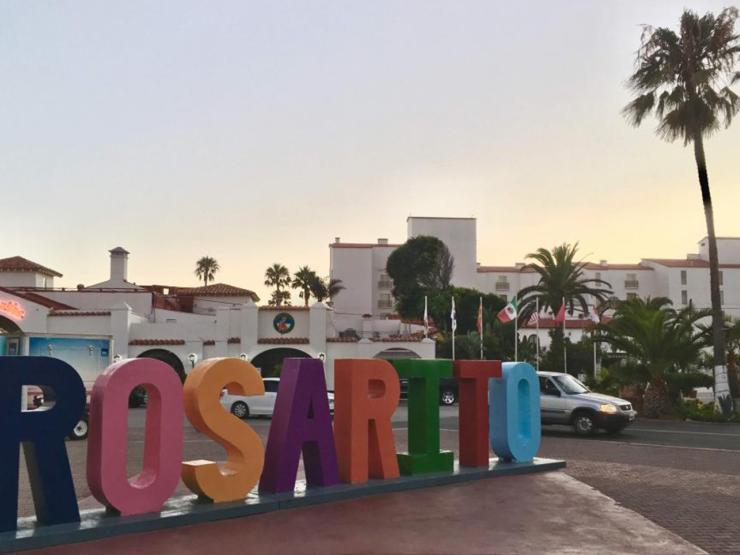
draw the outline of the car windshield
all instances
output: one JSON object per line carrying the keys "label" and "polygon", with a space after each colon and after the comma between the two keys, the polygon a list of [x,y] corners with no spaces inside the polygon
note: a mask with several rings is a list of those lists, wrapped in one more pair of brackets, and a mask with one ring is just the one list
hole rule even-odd
{"label": "car windshield", "polygon": [[571,375],[559,375],[552,378],[558,385],[566,394],[582,394],[590,391],[585,385]]}

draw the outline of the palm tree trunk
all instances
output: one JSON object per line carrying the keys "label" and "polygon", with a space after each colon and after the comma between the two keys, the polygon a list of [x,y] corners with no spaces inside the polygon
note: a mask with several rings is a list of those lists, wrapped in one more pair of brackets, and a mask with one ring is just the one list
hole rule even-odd
{"label": "palm tree trunk", "polygon": [[724,321],[721,303],[719,280],[719,268],[718,255],[711,197],[702,135],[698,132],[694,137],[694,150],[698,173],[707,228],[710,277],[711,309],[712,313],[712,333],[714,356],[714,378],[715,408],[726,416],[731,416],[733,410],[727,375],[724,333]]}

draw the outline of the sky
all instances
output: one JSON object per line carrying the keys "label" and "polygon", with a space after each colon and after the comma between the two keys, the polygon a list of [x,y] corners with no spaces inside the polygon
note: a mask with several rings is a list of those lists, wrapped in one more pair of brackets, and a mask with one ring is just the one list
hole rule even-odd
{"label": "sky", "polygon": [[[624,83],[632,70],[642,24],[675,27],[683,8],[718,12],[731,1],[484,1],[462,0],[344,1],[130,0],[126,2],[1,0],[0,13],[0,257],[20,255],[64,273],[55,285],[93,284],[108,277],[108,249],[121,245],[130,251],[129,280],[142,284],[196,285],[195,261],[204,254],[216,258],[222,267],[215,280],[253,289],[266,301],[264,270],[275,261],[293,270],[305,264],[328,276],[330,242],[339,235],[344,242],[405,241],[407,216],[477,216],[479,261],[485,265],[512,265],[537,248],[578,241],[583,254],[594,260],[631,263],[647,257],[684,257],[706,233],[692,150],[655,137],[653,120],[635,130],[619,114],[631,96]],[[740,124],[706,141],[718,236],[740,236]]]}

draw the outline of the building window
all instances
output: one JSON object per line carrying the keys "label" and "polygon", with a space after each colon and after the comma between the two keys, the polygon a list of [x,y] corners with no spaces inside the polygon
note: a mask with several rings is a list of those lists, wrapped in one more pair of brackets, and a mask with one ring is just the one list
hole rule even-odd
{"label": "building window", "polygon": [[635,289],[639,288],[639,282],[637,278],[637,274],[633,273],[627,273],[625,281],[625,289]]}
{"label": "building window", "polygon": [[685,270],[681,270],[681,285],[686,285],[687,283],[687,271]]}
{"label": "building window", "polygon": [[384,273],[380,273],[379,275],[378,282],[378,287],[381,289],[388,289],[392,288],[392,281],[388,275],[388,274]]}
{"label": "building window", "polygon": [[633,292],[630,292],[626,293],[626,299],[629,300],[633,300],[638,298],[638,294]]}
{"label": "building window", "polygon": [[683,305],[687,305],[688,303],[688,295],[686,290],[682,290],[681,293],[681,302]]}
{"label": "building window", "polygon": [[379,309],[389,309],[393,307],[393,304],[391,296],[389,293],[382,293],[379,295],[378,306]]}
{"label": "building window", "polygon": [[510,286],[508,281],[508,277],[504,275],[505,276],[498,276],[496,281],[495,286],[496,291],[508,291]]}

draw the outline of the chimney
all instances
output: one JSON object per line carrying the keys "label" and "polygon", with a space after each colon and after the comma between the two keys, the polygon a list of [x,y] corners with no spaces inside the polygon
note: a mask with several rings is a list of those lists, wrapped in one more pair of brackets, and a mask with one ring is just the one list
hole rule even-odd
{"label": "chimney", "polygon": [[380,245],[388,245],[388,239],[386,238],[378,238],[377,242],[379,246]]}
{"label": "chimney", "polygon": [[335,244],[340,244],[341,242],[341,238],[339,237],[335,237]]}
{"label": "chimney", "polygon": [[121,247],[117,247],[110,250],[110,281],[118,281],[127,282],[127,261],[129,252]]}

